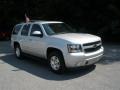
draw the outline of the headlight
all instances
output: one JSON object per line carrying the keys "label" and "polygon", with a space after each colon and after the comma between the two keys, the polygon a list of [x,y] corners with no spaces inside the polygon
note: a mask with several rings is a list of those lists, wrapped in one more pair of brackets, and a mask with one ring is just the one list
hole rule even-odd
{"label": "headlight", "polygon": [[67,47],[68,47],[68,51],[69,53],[73,53],[82,52],[82,50],[81,45],[77,44],[68,44]]}

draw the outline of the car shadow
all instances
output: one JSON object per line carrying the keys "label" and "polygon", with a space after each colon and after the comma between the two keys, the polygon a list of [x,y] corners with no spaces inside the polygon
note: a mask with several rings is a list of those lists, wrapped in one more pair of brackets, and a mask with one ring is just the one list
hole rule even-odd
{"label": "car shadow", "polygon": [[66,80],[72,79],[84,76],[88,74],[93,71],[94,71],[94,70],[96,66],[94,65],[84,68],[86,67],[84,67],[67,70],[64,74],[56,74],[50,71],[48,67],[48,64],[47,63],[40,60],[41,61],[36,60],[32,58],[28,58],[28,57],[23,59],[23,60],[16,59],[16,57],[12,54],[11,56],[10,54],[8,55],[0,56],[0,60],[2,60],[2,62],[0,64],[2,64],[6,63],[13,66],[14,67],[16,68],[11,70],[11,71],[15,72],[24,71],[37,76],[44,79],[49,80],[61,81]]}

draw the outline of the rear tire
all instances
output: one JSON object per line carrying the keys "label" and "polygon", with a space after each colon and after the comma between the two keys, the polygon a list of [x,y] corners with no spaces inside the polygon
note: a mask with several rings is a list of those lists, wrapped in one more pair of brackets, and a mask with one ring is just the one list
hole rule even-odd
{"label": "rear tire", "polygon": [[59,74],[63,73],[63,71],[64,73],[66,69],[64,60],[63,55],[58,51],[54,51],[56,52],[52,52],[48,55],[49,65],[49,66],[52,72]]}
{"label": "rear tire", "polygon": [[19,45],[16,45],[15,48],[15,54],[18,59],[21,59],[22,57],[22,53],[21,49]]}

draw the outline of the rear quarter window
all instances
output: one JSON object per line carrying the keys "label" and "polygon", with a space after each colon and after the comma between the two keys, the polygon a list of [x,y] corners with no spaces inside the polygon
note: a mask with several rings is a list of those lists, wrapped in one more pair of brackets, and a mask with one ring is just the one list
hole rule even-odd
{"label": "rear quarter window", "polygon": [[22,26],[23,25],[18,25],[14,27],[12,34],[14,34],[14,35],[18,34]]}

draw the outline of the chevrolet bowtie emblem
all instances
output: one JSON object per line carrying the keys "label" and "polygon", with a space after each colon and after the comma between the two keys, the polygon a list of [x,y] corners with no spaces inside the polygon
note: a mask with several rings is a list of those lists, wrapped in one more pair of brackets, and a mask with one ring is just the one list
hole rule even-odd
{"label": "chevrolet bowtie emblem", "polygon": [[93,45],[93,48],[96,48],[97,46],[97,44]]}

